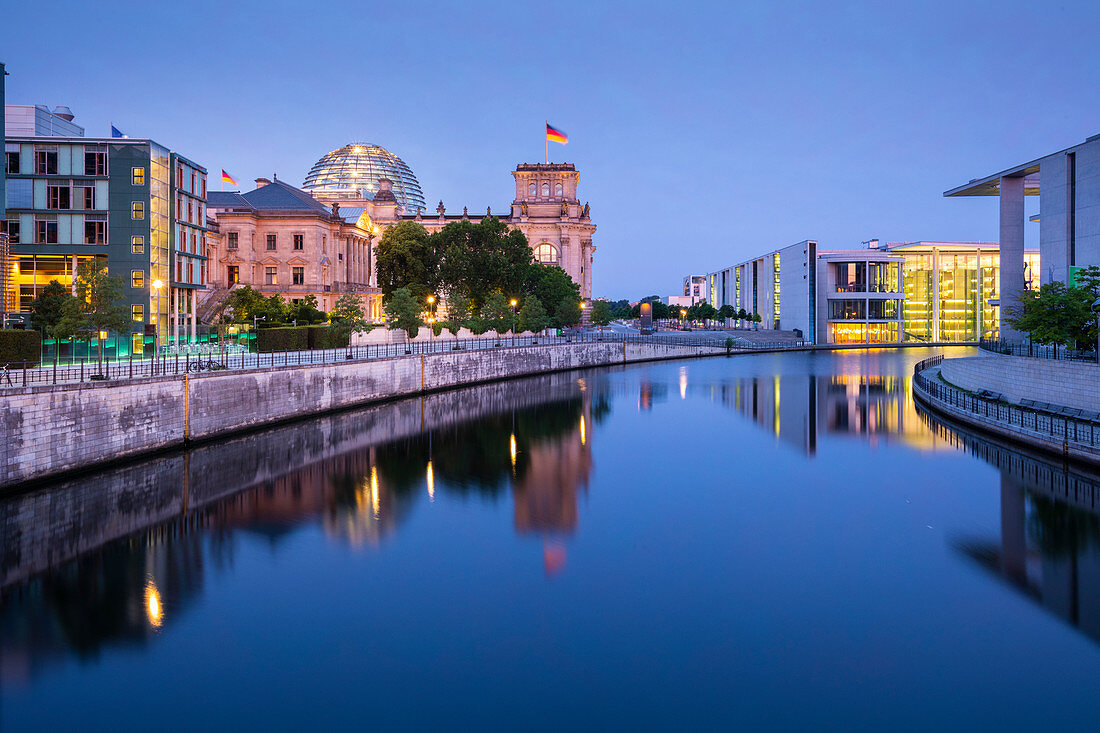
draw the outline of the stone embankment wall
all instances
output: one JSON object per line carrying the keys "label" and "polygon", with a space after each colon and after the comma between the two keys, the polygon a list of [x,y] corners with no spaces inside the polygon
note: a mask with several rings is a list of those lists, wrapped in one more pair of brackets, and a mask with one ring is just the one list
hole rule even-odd
{"label": "stone embankment wall", "polygon": [[30,387],[3,391],[0,402],[0,486],[11,485],[109,461],[276,422],[347,407],[463,385],[571,369],[725,353],[724,349],[673,344],[600,342],[450,352],[334,364],[208,373],[182,377],[155,377],[122,382]]}
{"label": "stone embankment wall", "polygon": [[1086,363],[982,353],[979,357],[945,359],[941,365],[941,376],[952,385],[971,391],[987,390],[1002,394],[1007,401],[1018,403],[1022,400],[1031,400],[1100,413],[1100,366]]}

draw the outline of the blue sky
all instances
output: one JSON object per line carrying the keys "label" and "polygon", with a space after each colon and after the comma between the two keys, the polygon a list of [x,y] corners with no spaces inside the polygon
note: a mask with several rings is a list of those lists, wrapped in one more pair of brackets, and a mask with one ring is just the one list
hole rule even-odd
{"label": "blue sky", "polygon": [[809,237],[828,247],[856,246],[862,240],[997,240],[996,199],[943,199],[945,189],[1084,140],[1099,131],[1100,11],[1095,3],[935,3],[638,2],[270,3],[52,3],[48,21],[33,2],[5,7],[0,60],[8,64],[8,102],[70,105],[89,135],[106,135],[112,122],[130,136],[150,136],[217,172],[222,166],[244,183],[272,172],[298,185],[316,158],[356,139],[384,145],[415,170],[431,206],[507,209],[514,192],[510,171],[516,163],[542,160],[544,119],[569,133],[568,146],[551,145],[551,160],[574,162],[581,173],[580,199],[590,201],[596,232],[595,294],[614,298],[675,293],[684,274],[721,267]]}

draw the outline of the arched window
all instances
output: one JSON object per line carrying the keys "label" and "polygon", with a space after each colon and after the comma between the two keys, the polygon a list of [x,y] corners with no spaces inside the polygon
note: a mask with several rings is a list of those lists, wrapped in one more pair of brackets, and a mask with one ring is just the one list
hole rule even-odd
{"label": "arched window", "polygon": [[551,264],[555,265],[559,264],[559,258],[557,248],[553,245],[547,242],[542,242],[534,249],[534,257],[535,261],[544,264]]}
{"label": "arched window", "polygon": [[555,196],[559,197],[563,197],[563,187],[561,183],[557,183],[555,186]]}
{"label": "arched window", "polygon": [[537,193],[537,188],[535,183],[531,182],[528,187],[528,192],[529,196],[535,196]]}
{"label": "arched window", "polygon": [[541,188],[543,198],[544,197],[550,197],[550,185],[548,182],[544,182]]}

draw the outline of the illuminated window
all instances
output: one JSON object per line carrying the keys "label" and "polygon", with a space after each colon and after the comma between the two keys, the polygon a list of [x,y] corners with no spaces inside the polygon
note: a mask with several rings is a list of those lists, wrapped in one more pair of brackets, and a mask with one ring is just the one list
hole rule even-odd
{"label": "illuminated window", "polygon": [[134,356],[143,354],[144,340],[143,333],[133,333],[132,336],[131,351]]}
{"label": "illuminated window", "polygon": [[131,250],[133,254],[142,254],[144,250],[144,237],[139,235],[131,236]]}
{"label": "illuminated window", "polygon": [[144,272],[141,270],[131,270],[131,286],[134,288],[140,288],[144,287]]}
{"label": "illuminated window", "polygon": [[277,285],[277,267],[265,267],[265,284],[270,285]]}
{"label": "illuminated window", "polygon": [[132,220],[142,220],[145,216],[145,206],[143,202],[137,201],[132,202],[131,215]]}
{"label": "illuminated window", "polygon": [[534,254],[535,261],[544,264],[559,264],[559,258],[557,249],[552,244],[543,242],[539,244],[535,249]]}
{"label": "illuminated window", "polygon": [[140,304],[135,305],[131,305],[131,310],[132,320],[136,322],[144,322],[144,306]]}
{"label": "illuminated window", "polygon": [[132,185],[139,186],[144,185],[145,181],[145,169],[142,167],[134,167],[132,170]]}

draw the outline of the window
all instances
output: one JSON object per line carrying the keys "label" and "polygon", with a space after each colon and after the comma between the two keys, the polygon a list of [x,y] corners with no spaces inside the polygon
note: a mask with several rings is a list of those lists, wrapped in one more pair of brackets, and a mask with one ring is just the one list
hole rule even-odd
{"label": "window", "polygon": [[87,210],[91,210],[96,208],[96,203],[95,186],[89,183],[77,186],[79,196],[83,203],[83,208]]}
{"label": "window", "polygon": [[83,174],[93,176],[103,176],[107,175],[107,155],[105,151],[90,151],[86,149],[84,157],[85,170]]}
{"label": "window", "polygon": [[277,267],[265,267],[265,284],[270,285],[277,285]]}
{"label": "window", "polygon": [[227,249],[232,250],[238,249],[238,243],[239,241],[238,236],[238,232],[227,232]]}
{"label": "window", "polygon": [[56,220],[40,220],[36,219],[36,243],[43,244],[48,244],[57,243],[58,239],[58,226]]}
{"label": "window", "polygon": [[541,188],[543,198],[544,197],[550,197],[550,185],[548,182],[544,182]]}
{"label": "window", "polygon": [[176,170],[177,176],[177,189],[183,189],[183,171],[182,166],[178,165]]}
{"label": "window", "polygon": [[84,224],[84,244],[106,244],[106,221],[86,220]]}
{"label": "window", "polygon": [[207,196],[207,191],[206,186],[207,184],[205,176],[201,180],[201,196],[204,200]]}
{"label": "window", "polygon": [[303,250],[304,246],[304,235],[300,234],[293,234],[293,250]]}
{"label": "window", "polygon": [[866,301],[862,300],[829,300],[829,318],[833,320],[861,320],[865,318],[865,311]]}
{"label": "window", "polygon": [[67,209],[71,208],[71,193],[68,182],[62,185],[47,185],[48,199],[48,208],[53,209]]}
{"label": "window", "polygon": [[142,167],[134,167],[132,170],[132,185],[141,186],[145,184],[145,169]]}
{"label": "window", "polygon": [[898,301],[894,300],[881,300],[873,299],[868,301],[868,319],[896,319],[898,310],[897,305]]}
{"label": "window", "polygon": [[19,174],[20,158],[20,153],[16,151],[8,151],[5,156],[5,169],[7,174]]}
{"label": "window", "polygon": [[193,194],[197,192],[197,184],[196,186],[197,175],[195,171],[190,172],[190,187],[189,192]]}
{"label": "window", "polygon": [[35,208],[33,197],[33,181],[29,179],[21,179],[15,178],[7,181],[7,207],[9,210],[18,209],[31,209]]}
{"label": "window", "polygon": [[536,196],[537,190],[536,184],[533,182],[528,185],[528,196]]}
{"label": "window", "polygon": [[183,277],[182,260],[178,259],[176,261],[176,273],[175,278],[176,282],[183,282]]}
{"label": "window", "polygon": [[189,260],[187,264],[187,283],[194,283],[194,262]]}
{"label": "window", "polygon": [[132,220],[143,220],[145,211],[143,202],[132,202],[131,216]]}
{"label": "window", "polygon": [[20,223],[19,219],[9,219],[5,220],[0,220],[0,233],[6,233],[9,239],[9,243],[16,244],[20,242]]}
{"label": "window", "polygon": [[560,182],[555,185],[555,196],[559,197],[563,197],[563,186]]}
{"label": "window", "polygon": [[58,154],[56,150],[51,150],[35,149],[35,173],[49,175],[57,174],[58,168]]}
{"label": "window", "polygon": [[187,205],[187,216],[186,221],[190,223],[193,219],[193,202],[188,198]]}
{"label": "window", "polygon": [[192,231],[191,235],[190,244],[191,245],[190,250],[191,254],[195,254],[198,247],[198,237],[197,232]]}
{"label": "window", "polygon": [[131,236],[131,250],[133,254],[142,254],[144,251],[144,237],[139,235]]}
{"label": "window", "polygon": [[144,347],[144,333],[132,333],[131,353],[136,356],[142,355]]}
{"label": "window", "polygon": [[267,234],[266,237],[266,248],[268,251],[272,251],[276,250],[277,239],[277,235],[273,234]]}
{"label": "window", "polygon": [[141,270],[131,270],[131,286],[134,288],[140,288],[144,287],[144,272]]}
{"label": "window", "polygon": [[144,306],[140,304],[131,305],[131,310],[132,320],[139,323],[144,321]]}
{"label": "window", "polygon": [[852,262],[844,263],[835,263],[836,281],[836,292],[867,292],[866,280],[867,262]]}
{"label": "window", "polygon": [[304,285],[304,267],[300,266],[292,267],[292,284],[297,285]]}
{"label": "window", "polygon": [[559,260],[558,253],[555,247],[549,243],[540,243],[535,250],[534,255],[537,262],[545,264],[558,264]]}

